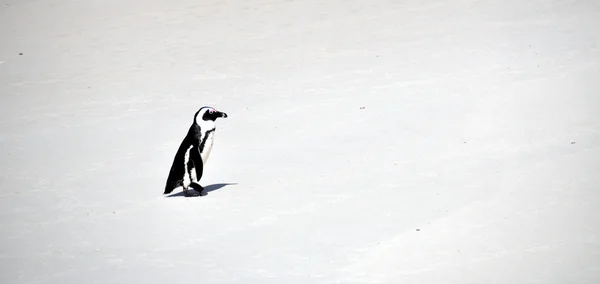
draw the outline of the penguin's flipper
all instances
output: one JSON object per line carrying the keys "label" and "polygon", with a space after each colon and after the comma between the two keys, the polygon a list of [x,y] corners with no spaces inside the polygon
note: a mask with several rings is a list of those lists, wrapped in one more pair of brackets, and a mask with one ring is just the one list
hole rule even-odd
{"label": "penguin's flipper", "polygon": [[185,171],[185,153],[187,149],[191,146],[191,144],[188,139],[184,139],[179,148],[175,156],[166,182],[165,189],[163,194],[167,194],[171,193],[174,189],[183,184],[183,182]]}
{"label": "penguin's flipper", "polygon": [[193,162],[196,173],[196,179],[193,184],[195,184],[196,190],[197,188],[199,192],[203,190],[204,189],[200,186],[199,182],[203,174],[203,161],[200,153],[198,149],[198,147],[193,147],[195,148],[190,151],[190,158]]}

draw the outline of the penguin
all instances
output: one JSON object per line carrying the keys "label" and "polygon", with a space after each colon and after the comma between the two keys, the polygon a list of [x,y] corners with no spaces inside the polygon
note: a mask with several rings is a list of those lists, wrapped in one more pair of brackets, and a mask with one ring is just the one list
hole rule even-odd
{"label": "penguin", "polygon": [[175,156],[169,173],[165,187],[164,194],[169,194],[177,187],[182,186],[184,195],[187,197],[201,195],[204,188],[198,183],[202,176],[204,167],[209,157],[213,145],[216,128],[215,121],[219,118],[227,118],[227,114],[217,110],[209,106],[203,106],[195,113],[193,122],[189,129],[187,134],[181,143]]}

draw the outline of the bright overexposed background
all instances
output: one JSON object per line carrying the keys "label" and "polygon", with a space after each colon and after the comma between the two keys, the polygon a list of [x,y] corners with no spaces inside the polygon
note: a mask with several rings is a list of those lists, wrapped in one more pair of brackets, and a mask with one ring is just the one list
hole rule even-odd
{"label": "bright overexposed background", "polygon": [[[114,0],[98,1],[51,0],[6,0],[0,3],[0,283],[499,283],[600,283],[600,1],[475,1],[403,1],[281,0],[221,1]],[[163,196],[162,192],[173,157],[198,108],[208,104],[230,115],[217,121],[216,141],[201,184],[210,191],[204,197]]]}

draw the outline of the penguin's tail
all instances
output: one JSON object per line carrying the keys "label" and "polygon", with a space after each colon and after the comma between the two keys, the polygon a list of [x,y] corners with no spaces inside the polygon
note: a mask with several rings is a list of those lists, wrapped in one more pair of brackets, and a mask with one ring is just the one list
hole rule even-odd
{"label": "penguin's tail", "polygon": [[174,181],[170,179],[169,179],[166,184],[165,186],[164,193],[162,194],[167,194],[171,193],[174,189],[183,184],[182,183],[181,181]]}
{"label": "penguin's tail", "polygon": [[163,195],[164,194],[169,194],[178,186],[180,185],[178,183],[168,182],[165,187]]}

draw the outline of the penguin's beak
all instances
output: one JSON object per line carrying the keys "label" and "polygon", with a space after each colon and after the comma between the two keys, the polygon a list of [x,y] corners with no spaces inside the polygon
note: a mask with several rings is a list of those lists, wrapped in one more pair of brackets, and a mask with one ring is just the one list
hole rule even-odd
{"label": "penguin's beak", "polygon": [[220,112],[217,113],[218,117],[226,118],[228,117],[226,113],[218,111]]}

